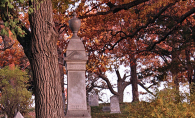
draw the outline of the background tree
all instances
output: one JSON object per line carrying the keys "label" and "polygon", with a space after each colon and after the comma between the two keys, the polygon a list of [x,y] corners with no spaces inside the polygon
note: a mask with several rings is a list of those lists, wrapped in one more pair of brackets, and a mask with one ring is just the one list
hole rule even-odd
{"label": "background tree", "polygon": [[[143,55],[144,54],[143,58],[147,58],[148,55],[152,55],[155,57],[163,57],[168,58],[174,56],[170,54],[170,46],[167,44],[163,45],[164,41],[170,41],[170,37],[175,35],[174,33],[178,31],[179,27],[179,23],[185,25],[185,19],[191,19],[190,21],[192,22],[194,18],[192,17],[194,12],[193,1],[171,1],[152,0],[148,1],[134,1],[129,3],[129,1],[114,1],[106,2],[106,6],[100,6],[105,2],[101,2],[97,4],[92,4],[93,7],[89,8],[89,7],[81,4],[78,8],[86,8],[86,11],[78,10],[80,14],[80,18],[87,24],[86,27],[81,28],[81,36],[83,36],[84,43],[85,41],[90,55],[94,55],[93,53],[102,55],[107,56],[111,53],[117,55],[117,51],[125,55],[126,51],[119,51],[118,49],[122,49],[125,47],[132,47],[130,52],[131,55]],[[157,63],[161,62],[157,59],[152,60],[156,62],[151,62],[151,56],[148,59],[148,63],[156,63],[156,76],[154,73],[153,76],[158,78],[156,80],[163,80],[162,77],[165,72],[157,72],[158,68],[162,66]],[[150,83],[155,84],[157,82],[154,77]],[[173,63],[172,70],[177,67]],[[132,56],[131,56],[129,60],[133,60]],[[134,78],[138,76],[134,73]],[[173,18],[173,20],[168,20],[169,18]],[[135,85],[134,89],[135,91],[137,87]],[[182,10],[182,13],[177,11]],[[140,56],[135,56],[140,59]],[[143,84],[139,83],[145,88]],[[136,6],[130,6],[134,4]],[[135,49],[133,46],[137,46]],[[137,51],[131,51],[134,49]],[[140,63],[145,63],[144,61]],[[137,92],[135,92],[135,97]],[[133,71],[134,69],[130,69]],[[175,23],[175,25],[172,24]],[[133,65],[133,63],[130,64]]]}
{"label": "background tree", "polygon": [[27,74],[27,72],[21,70],[17,67],[13,66],[14,67],[9,67],[7,66],[2,69],[0,69],[0,76],[1,82],[0,80],[1,92],[1,97],[0,101],[1,105],[1,110],[8,115],[8,118],[13,118],[16,114],[19,111],[24,114],[27,113],[29,108],[33,101],[32,100],[32,93],[30,92],[26,89],[28,85],[27,83],[29,78]]}

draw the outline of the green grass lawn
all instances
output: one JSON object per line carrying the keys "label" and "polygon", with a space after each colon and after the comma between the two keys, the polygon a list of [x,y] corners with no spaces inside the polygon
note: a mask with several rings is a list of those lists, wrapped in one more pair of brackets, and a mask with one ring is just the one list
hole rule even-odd
{"label": "green grass lawn", "polygon": [[[110,112],[103,112],[102,110],[103,106],[110,106],[110,104],[108,103],[104,103],[102,104],[101,104],[98,106],[91,107],[91,114],[92,118],[128,118],[129,114],[126,110],[125,110],[129,103],[121,103],[120,106],[121,113],[114,114],[110,114]],[[24,117],[26,118],[34,118],[33,116],[29,117],[31,116],[28,114]],[[34,110],[36,109],[33,108],[29,109],[29,112],[34,112]],[[0,114],[0,118],[4,118],[4,114],[2,114],[1,116]]]}
{"label": "green grass lawn", "polygon": [[126,110],[125,110],[129,103],[121,103],[120,106],[121,113],[114,114],[110,114],[110,112],[103,112],[102,110],[103,106],[110,106],[110,104],[108,103],[104,104],[106,103],[102,104],[101,104],[98,106],[91,107],[91,114],[92,118],[128,118],[129,114]]}

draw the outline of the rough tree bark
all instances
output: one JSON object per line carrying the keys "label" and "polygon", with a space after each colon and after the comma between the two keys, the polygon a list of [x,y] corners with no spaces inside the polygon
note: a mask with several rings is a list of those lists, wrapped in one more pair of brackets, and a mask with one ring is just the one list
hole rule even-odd
{"label": "rough tree bark", "polygon": [[122,77],[121,77],[119,72],[120,71],[116,70],[117,78],[118,76],[117,85],[119,96],[119,102],[122,103],[123,103],[124,91],[127,86],[131,84],[131,82],[129,82],[125,81],[127,77],[125,73],[122,79]]}
{"label": "rough tree bark", "polygon": [[172,51],[172,60],[171,69],[172,77],[174,84],[174,85],[176,92],[176,98],[175,96],[176,103],[179,103],[180,102],[180,98],[179,95],[180,97],[179,90],[179,80],[178,76],[179,70],[179,53],[177,49],[175,47]]}
{"label": "rough tree bark", "polygon": [[178,64],[179,66],[178,61],[179,63],[178,57],[179,59],[178,55],[179,55],[177,51],[174,49],[172,52],[172,63],[171,67],[172,79],[173,79],[176,90],[177,91],[179,91],[179,84],[178,75],[177,75],[179,71],[179,69],[178,71],[179,67]]}
{"label": "rough tree bark", "polygon": [[130,60],[131,76],[132,87],[133,101],[131,102],[135,102],[139,101],[138,87],[138,83],[136,69],[136,59],[133,54],[132,56],[129,57],[131,57]]}
{"label": "rough tree bark", "polygon": [[29,17],[31,28],[31,55],[27,55],[30,61],[35,85],[35,106],[36,118],[60,118],[64,117],[62,99],[61,83],[60,78],[60,74],[58,62],[58,56],[56,42],[58,38],[58,37],[55,33],[53,26],[52,5],[51,0],[45,0],[38,4],[36,0],[31,3],[33,6],[34,10],[32,14],[31,13]]}

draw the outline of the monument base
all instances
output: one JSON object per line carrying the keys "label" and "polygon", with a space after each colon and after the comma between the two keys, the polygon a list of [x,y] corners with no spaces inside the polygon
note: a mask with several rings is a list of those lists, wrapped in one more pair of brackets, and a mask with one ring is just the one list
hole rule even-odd
{"label": "monument base", "polygon": [[68,110],[66,115],[65,118],[91,118],[91,116],[87,110]]}

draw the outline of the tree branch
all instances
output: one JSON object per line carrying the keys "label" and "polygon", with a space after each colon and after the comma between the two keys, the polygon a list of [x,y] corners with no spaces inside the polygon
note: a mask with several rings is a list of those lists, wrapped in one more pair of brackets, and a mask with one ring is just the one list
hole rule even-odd
{"label": "tree branch", "polygon": [[124,10],[128,10],[130,8],[145,2],[150,0],[136,0],[129,3],[120,5],[115,5],[110,2],[106,3],[106,5],[110,7],[110,10],[109,10],[105,12],[98,12],[94,14],[91,14],[77,17],[80,19],[89,18],[87,17],[102,15],[106,15],[110,13],[115,13],[120,11],[124,9]]}
{"label": "tree branch", "polygon": [[125,88],[129,85],[133,83],[131,81],[129,82],[124,82],[124,88]]}
{"label": "tree branch", "polygon": [[149,92],[148,88],[146,88],[141,82],[137,83],[149,93],[153,95],[154,97],[154,95],[150,90]]}
{"label": "tree branch", "polygon": [[10,49],[14,44],[13,42],[12,44],[1,49],[0,50],[1,51],[5,51],[6,49]]}
{"label": "tree branch", "polygon": [[98,74],[98,76],[104,80],[105,81],[106,81],[108,87],[112,94],[119,96],[119,93],[115,91],[114,90],[112,87],[111,83],[110,82],[106,76],[102,74]]}
{"label": "tree branch", "polygon": [[26,36],[22,37],[18,35],[17,34],[17,39],[22,46],[24,50],[25,55],[26,55],[29,60],[31,59],[31,33],[23,24],[22,26],[22,30],[24,30],[26,34],[24,35]]}
{"label": "tree branch", "polygon": [[[133,38],[140,30],[148,27],[148,25],[154,23],[158,17],[161,17],[159,16],[163,13],[169,8],[174,5],[175,5],[176,2],[172,3],[171,3],[162,8],[158,13],[159,14],[157,14],[152,18],[154,19],[148,19],[146,24],[142,26],[141,26],[132,33],[133,34],[128,35],[125,33],[122,34],[126,35],[122,37],[113,44],[109,50],[113,50],[116,45],[123,40],[129,38]],[[117,34],[122,32],[123,31],[119,31],[115,33],[114,36]],[[111,35],[113,35],[112,33]]]}
{"label": "tree branch", "polygon": [[92,91],[93,88],[96,87],[94,84],[97,80],[98,79],[92,79],[91,82],[92,80],[91,85],[91,87],[89,88],[87,88],[87,93],[91,91]]}
{"label": "tree branch", "polygon": [[118,78],[118,82],[120,80],[122,80],[122,79],[118,70],[116,69],[115,71]]}
{"label": "tree branch", "polygon": [[175,27],[172,27],[170,31],[165,34],[165,36],[158,41],[154,43],[150,46],[147,48],[150,52],[157,44],[158,44],[165,40],[173,31],[178,29],[178,28],[186,18],[190,16],[191,14],[195,13],[195,7],[194,7],[189,11],[187,12],[178,19],[180,20],[178,20],[176,25],[173,26]]}

